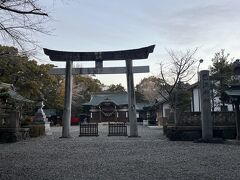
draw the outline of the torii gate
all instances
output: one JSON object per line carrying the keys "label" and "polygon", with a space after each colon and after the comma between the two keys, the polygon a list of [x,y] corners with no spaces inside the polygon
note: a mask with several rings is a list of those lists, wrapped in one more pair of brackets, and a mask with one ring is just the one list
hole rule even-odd
{"label": "torii gate", "polygon": [[[125,74],[126,72],[127,78],[128,104],[129,110],[130,132],[130,137],[137,137],[138,135],[137,123],[136,114],[136,104],[134,88],[134,84],[133,73],[140,73],[149,72],[149,66],[140,66],[132,67],[132,60],[147,59],[150,53],[152,53],[156,45],[152,45],[150,46],[137,49],[114,51],[92,52],[74,52],[60,51],[52,50],[44,48],[44,53],[49,56],[50,60],[55,61],[66,61],[66,68],[53,68],[50,73],[53,74],[65,75],[65,91],[64,104],[63,121],[62,138],[66,138],[70,137],[70,131],[69,133],[70,125],[71,112],[72,94],[72,75],[81,74]],[[73,61],[95,61],[95,68],[72,68]],[[103,67],[103,61],[111,61],[114,60],[126,60],[126,67]]]}

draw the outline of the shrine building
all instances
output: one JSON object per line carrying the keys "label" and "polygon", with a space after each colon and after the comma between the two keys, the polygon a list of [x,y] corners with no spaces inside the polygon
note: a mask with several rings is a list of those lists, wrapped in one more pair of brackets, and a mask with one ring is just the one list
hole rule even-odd
{"label": "shrine building", "polygon": [[[128,96],[127,92],[100,92],[98,93],[93,93],[91,94],[91,98],[89,102],[83,104],[84,106],[88,106],[89,107],[90,117],[90,122],[99,122],[97,123],[104,122],[127,122],[129,121],[128,102]],[[147,119],[147,112],[149,111],[149,107],[152,106],[148,103],[137,103],[136,106],[136,110],[137,122],[142,122]]]}
{"label": "shrine building", "polygon": [[89,102],[82,105],[86,106],[90,106],[90,122],[127,122],[128,120],[128,97],[126,92],[114,93],[106,92],[104,92],[99,93],[93,93]]}

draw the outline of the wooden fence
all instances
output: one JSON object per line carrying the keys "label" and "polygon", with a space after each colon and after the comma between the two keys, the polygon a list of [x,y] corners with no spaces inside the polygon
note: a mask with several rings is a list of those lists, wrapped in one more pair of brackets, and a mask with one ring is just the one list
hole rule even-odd
{"label": "wooden fence", "polygon": [[108,129],[109,131],[108,136],[127,136],[127,127],[126,123],[122,122],[110,123],[109,121],[108,125]]}
{"label": "wooden fence", "polygon": [[82,136],[98,136],[98,123],[80,123],[80,132],[79,136],[81,137]]}

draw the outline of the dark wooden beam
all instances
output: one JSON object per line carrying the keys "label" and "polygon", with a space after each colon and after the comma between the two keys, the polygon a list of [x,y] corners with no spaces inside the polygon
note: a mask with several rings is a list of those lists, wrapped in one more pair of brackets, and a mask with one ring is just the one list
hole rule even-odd
{"label": "dark wooden beam", "polygon": [[137,49],[124,50],[116,51],[112,51],[92,52],[72,52],[62,51],[52,50],[44,48],[44,53],[49,56],[49,58],[53,61],[99,61],[104,60],[102,61],[111,60],[123,60],[130,59],[134,60],[141,59],[147,59],[149,55],[149,53],[152,53],[156,45],[152,45],[150,46]]}

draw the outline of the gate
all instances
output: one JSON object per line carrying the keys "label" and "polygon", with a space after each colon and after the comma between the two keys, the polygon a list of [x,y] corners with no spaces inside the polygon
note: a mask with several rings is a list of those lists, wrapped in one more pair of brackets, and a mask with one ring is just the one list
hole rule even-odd
{"label": "gate", "polygon": [[[150,53],[152,53],[156,45],[135,49],[114,51],[84,52],[78,52],[60,51],[52,50],[44,48],[44,53],[49,56],[50,60],[55,61],[62,61],[66,62],[66,68],[53,68],[50,73],[57,75],[65,75],[65,88],[64,107],[62,137],[66,138],[70,137],[70,125],[69,123],[71,115],[71,110],[72,88],[72,75],[83,74],[126,74],[127,80],[127,87],[129,95],[128,103],[130,107],[134,107],[129,109],[129,119],[131,128],[130,129],[130,135],[133,137],[138,137],[137,125],[136,116],[134,87],[133,74],[138,73],[149,72],[149,66],[133,66],[133,60],[138,60],[147,59]],[[103,61],[108,61],[111,60],[125,60],[126,64],[126,67],[103,67]],[[95,61],[95,67],[89,68],[73,68],[73,61]]]}
{"label": "gate", "polygon": [[80,123],[80,132],[79,137],[84,136],[98,136],[98,123]]}
{"label": "gate", "polygon": [[108,128],[109,132],[108,136],[127,136],[127,127],[126,123],[122,122],[118,122],[112,123],[109,122],[108,124]]}

